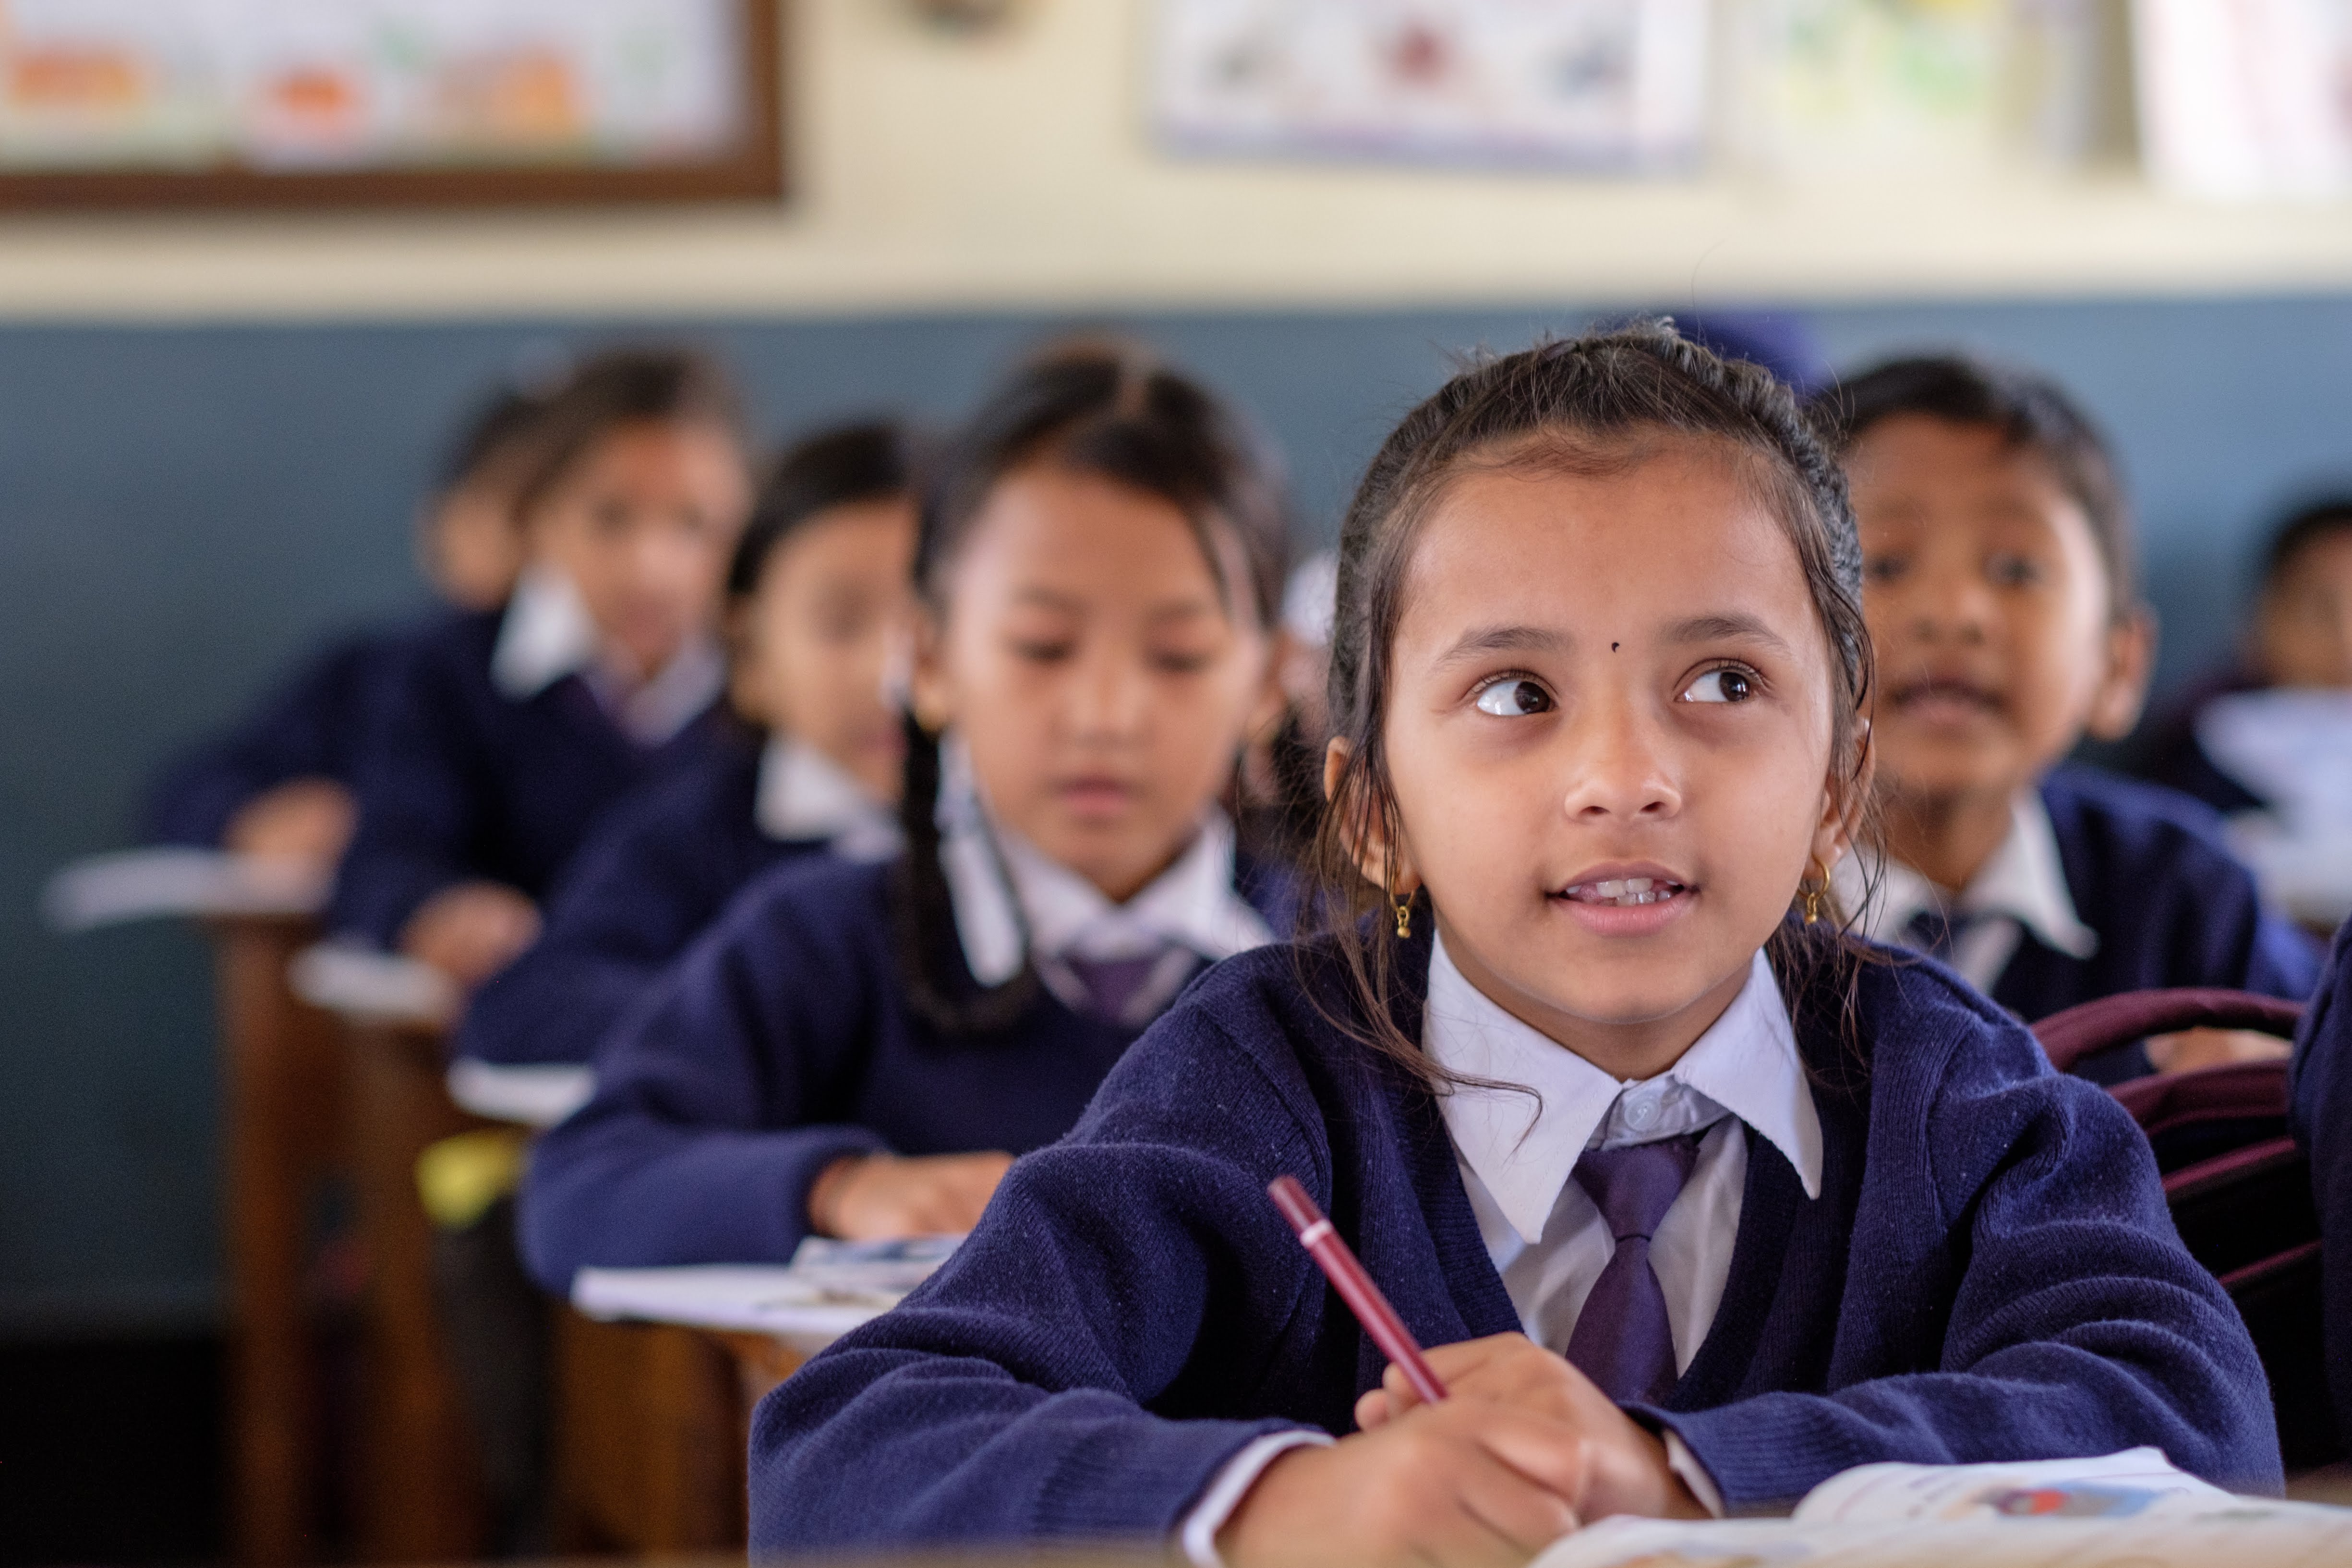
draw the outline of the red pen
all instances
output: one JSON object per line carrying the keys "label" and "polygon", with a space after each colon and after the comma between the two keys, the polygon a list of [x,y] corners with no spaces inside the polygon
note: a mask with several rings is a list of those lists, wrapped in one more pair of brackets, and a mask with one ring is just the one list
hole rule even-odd
{"label": "red pen", "polygon": [[1295,1177],[1285,1174],[1269,1184],[1268,1194],[1297,1233],[1299,1240],[1380,1350],[1399,1367],[1410,1385],[1424,1403],[1444,1401],[1448,1393],[1406,1327],[1330,1222]]}

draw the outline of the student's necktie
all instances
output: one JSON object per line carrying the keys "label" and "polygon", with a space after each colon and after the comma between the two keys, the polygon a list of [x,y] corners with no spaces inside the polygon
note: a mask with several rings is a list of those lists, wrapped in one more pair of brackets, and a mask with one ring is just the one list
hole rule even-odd
{"label": "student's necktie", "polygon": [[1955,921],[1942,908],[1931,906],[1920,910],[1905,924],[1904,932],[1906,944],[1941,962],[1951,962],[1957,939],[1971,923],[1966,916]]}
{"label": "student's necktie", "polygon": [[1085,991],[1086,1001],[1080,1011],[1105,1023],[1123,1024],[1129,1021],[1129,1009],[1165,956],[1165,948],[1139,957],[1106,960],[1087,959],[1072,955],[1063,961]]}
{"label": "student's necktie", "polygon": [[1615,1250],[1585,1299],[1565,1355],[1613,1400],[1654,1402],[1664,1396],[1676,1381],[1676,1363],[1665,1299],[1650,1260],[1650,1240],[1692,1173],[1702,1133],[1694,1133],[1654,1142],[1589,1151],[1580,1158],[1572,1175],[1595,1204],[1615,1239]]}

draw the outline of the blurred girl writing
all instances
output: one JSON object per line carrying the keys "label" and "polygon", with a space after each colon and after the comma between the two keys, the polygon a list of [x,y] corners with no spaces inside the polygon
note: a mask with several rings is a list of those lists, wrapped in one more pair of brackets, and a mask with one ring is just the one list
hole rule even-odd
{"label": "blurred girl writing", "polygon": [[1048,354],[1011,377],[974,418],[928,494],[916,557],[915,716],[902,810],[907,852],[885,866],[816,858],[771,871],[681,959],[599,1056],[597,1098],[540,1143],[524,1192],[525,1253],[542,1283],[562,1292],[580,1267],[786,1260],[808,1234],[865,1238],[965,1230],[978,1215],[1012,1156],[1066,1132],[1114,1061],[1202,964],[1266,942],[1286,925],[1287,878],[1243,851],[1217,801],[1247,742],[1278,716],[1275,622],[1283,579],[1285,523],[1277,489],[1235,418],[1189,380],[1117,346],[1078,346]]}

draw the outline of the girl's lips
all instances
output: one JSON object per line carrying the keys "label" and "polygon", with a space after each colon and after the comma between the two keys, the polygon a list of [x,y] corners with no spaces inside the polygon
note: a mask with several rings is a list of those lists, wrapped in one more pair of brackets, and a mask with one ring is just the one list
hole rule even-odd
{"label": "girl's lips", "polygon": [[[1607,879],[1578,884],[1549,896],[1549,904],[1586,930],[1604,937],[1628,938],[1654,935],[1682,919],[1697,896],[1697,889],[1678,882],[1638,878]],[[1653,881],[1653,885],[1637,889],[1624,887],[1627,881]],[[1602,890],[1613,886],[1620,889],[1612,895]]]}
{"label": "girl's lips", "polygon": [[1138,793],[1134,786],[1118,780],[1095,778],[1068,780],[1055,784],[1054,794],[1066,806],[1084,814],[1103,814],[1123,810],[1132,804]]}

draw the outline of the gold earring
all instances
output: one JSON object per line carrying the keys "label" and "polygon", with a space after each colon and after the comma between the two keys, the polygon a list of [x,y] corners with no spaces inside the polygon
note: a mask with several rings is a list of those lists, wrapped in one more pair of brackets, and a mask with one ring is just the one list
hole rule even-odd
{"label": "gold earring", "polygon": [[[1804,923],[1809,926],[1818,923],[1828,891],[1829,871],[1823,865],[1818,881],[1801,884]],[[1811,865],[1822,865],[1819,857],[1814,857]]]}
{"label": "gold earring", "polygon": [[1411,938],[1411,896],[1400,900],[1395,892],[1392,877],[1384,889],[1394,916],[1396,937],[1402,940]]}

